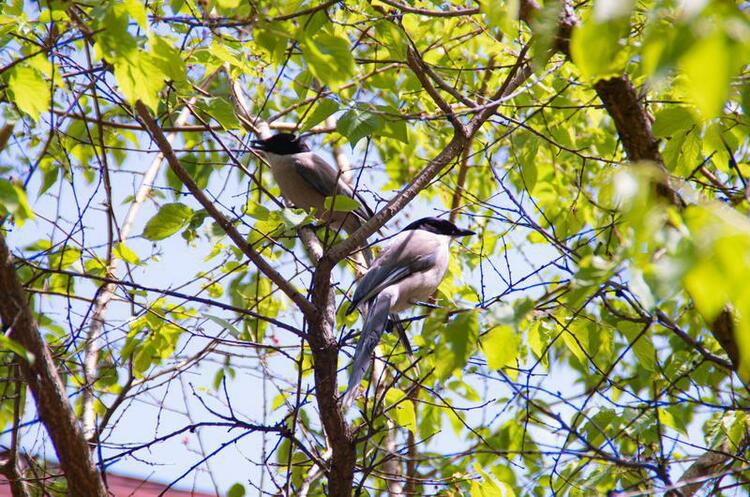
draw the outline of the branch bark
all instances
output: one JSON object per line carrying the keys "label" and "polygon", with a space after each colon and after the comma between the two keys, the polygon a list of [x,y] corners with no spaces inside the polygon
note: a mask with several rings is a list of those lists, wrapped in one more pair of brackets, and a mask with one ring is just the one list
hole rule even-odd
{"label": "branch bark", "polygon": [[64,386],[49,350],[40,333],[28,303],[27,296],[14,270],[13,258],[4,238],[0,233],[0,293],[3,297],[0,301],[0,315],[4,328],[10,330],[9,336],[35,357],[31,363],[19,357],[21,373],[31,391],[35,401],[38,414],[49,434],[59,460],[61,468],[67,479],[70,495],[76,497],[106,497],[107,493],[102,480],[96,468],[83,432],[68,401]]}
{"label": "branch bark", "polygon": [[683,474],[675,486],[678,488],[682,497],[691,497],[697,493],[704,485],[708,481],[714,476],[718,477],[724,474],[723,469],[734,459],[731,454],[735,451],[742,453],[747,445],[747,437],[742,448],[733,447],[730,441],[726,440],[719,450],[708,450],[699,457]]}

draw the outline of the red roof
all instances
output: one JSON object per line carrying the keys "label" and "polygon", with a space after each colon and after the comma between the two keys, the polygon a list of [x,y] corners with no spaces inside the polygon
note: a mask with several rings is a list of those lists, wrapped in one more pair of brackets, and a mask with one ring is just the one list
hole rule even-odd
{"label": "red roof", "polygon": [[[166,484],[145,481],[141,478],[136,478],[107,473],[106,481],[108,489],[111,495],[115,497],[156,497],[164,490]],[[214,494],[209,494],[195,491],[171,489],[164,494],[165,497],[218,497]],[[0,476],[0,497],[12,497],[11,490],[6,478]]]}

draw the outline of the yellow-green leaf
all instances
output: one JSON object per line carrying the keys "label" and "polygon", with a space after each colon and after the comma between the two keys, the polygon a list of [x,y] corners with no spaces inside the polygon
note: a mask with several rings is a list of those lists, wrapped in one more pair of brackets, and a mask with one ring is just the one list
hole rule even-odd
{"label": "yellow-green leaf", "polygon": [[300,46],[311,73],[319,80],[327,85],[334,86],[339,83],[346,81],[355,74],[354,61],[349,43],[346,39],[324,31],[311,38],[307,37],[300,41]]}
{"label": "yellow-green leaf", "polygon": [[390,388],[386,393],[385,401],[388,407],[388,413],[400,427],[409,429],[412,433],[416,433],[416,414],[412,403],[409,399],[405,399],[406,395],[403,391],[395,388]]}
{"label": "yellow-green leaf", "polygon": [[680,67],[685,76],[681,82],[689,99],[694,103],[701,112],[703,119],[711,119],[720,113],[728,96],[731,73],[731,60],[733,56],[731,48],[722,32],[718,31],[697,43],[681,58]]}
{"label": "yellow-green leaf", "polygon": [[337,195],[334,197],[326,197],[324,201],[324,207],[325,211],[344,212],[352,212],[361,208],[360,204],[356,199],[343,195]]}
{"label": "yellow-green leaf", "polygon": [[617,75],[622,72],[627,61],[627,51],[624,46],[623,39],[627,33],[629,23],[627,18],[599,23],[591,17],[581,25],[575,28],[573,32],[570,45],[571,57],[585,79],[595,80]]}
{"label": "yellow-green leaf", "polygon": [[43,78],[40,73],[33,69],[25,66],[18,66],[13,69],[8,82],[8,86],[13,95],[12,99],[19,109],[34,119],[38,120],[42,112],[46,112],[50,106],[50,86]]}
{"label": "yellow-green leaf", "polygon": [[33,212],[28,203],[24,190],[9,181],[4,179],[0,179],[0,212],[9,213],[13,215],[17,224],[22,225],[25,220],[33,218]]}
{"label": "yellow-green leaf", "polygon": [[334,113],[339,110],[339,103],[332,99],[325,98],[318,102],[315,108],[310,113],[304,122],[303,126],[301,127],[301,131],[306,131],[324,120]]}
{"label": "yellow-green leaf", "polygon": [[159,99],[159,93],[164,86],[165,74],[161,67],[153,57],[141,50],[134,50],[127,56],[117,58],[114,64],[114,73],[124,97],[130,105],[140,100],[155,113],[158,109]]}
{"label": "yellow-green leaf", "polygon": [[142,263],[141,262],[136,253],[122,242],[120,242],[115,245],[113,251],[116,257],[129,263],[138,265]]}
{"label": "yellow-green leaf", "polygon": [[170,236],[186,226],[192,217],[193,212],[192,209],[180,203],[170,203],[162,206],[156,215],[149,220],[144,228],[143,235],[146,239],[153,241],[161,240]]}
{"label": "yellow-green leaf", "polygon": [[492,369],[499,369],[508,366],[516,366],[515,360],[518,354],[519,339],[512,327],[508,325],[500,325],[491,330],[482,340],[482,349],[487,359],[488,367]]}

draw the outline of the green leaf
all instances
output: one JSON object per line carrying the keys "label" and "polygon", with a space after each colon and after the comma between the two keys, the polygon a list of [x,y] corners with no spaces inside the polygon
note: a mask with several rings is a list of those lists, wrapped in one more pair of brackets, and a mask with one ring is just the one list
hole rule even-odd
{"label": "green leaf", "polygon": [[[442,380],[447,378],[457,369],[463,368],[474,349],[479,332],[479,324],[477,312],[465,312],[458,315],[444,326],[440,334],[441,341],[447,342],[447,350],[440,346],[440,357],[435,366],[437,377]],[[439,313],[435,316],[440,319]]]}
{"label": "green leaf", "polygon": [[563,330],[561,336],[565,345],[573,354],[578,361],[580,365],[585,367],[588,363],[588,357],[592,356],[589,345],[589,337],[587,327],[578,321],[572,321],[567,327],[567,329]]}
{"label": "green leaf", "polygon": [[289,33],[283,30],[281,23],[259,21],[254,30],[254,41],[262,48],[268,51],[268,52],[273,63],[281,63],[285,58],[284,53],[290,38]]}
{"label": "green leaf", "polygon": [[234,130],[240,128],[240,123],[238,118],[235,113],[234,106],[224,98],[218,97],[209,99],[208,98],[207,105],[201,105],[201,108],[207,111],[210,116],[214,119],[226,130]]}
{"label": "green leaf", "polygon": [[695,125],[695,121],[691,112],[685,106],[671,106],[656,113],[654,123],[652,128],[654,135],[658,138],[666,138],[670,137],[677,132],[690,129]]}
{"label": "green leaf", "polygon": [[39,72],[27,66],[18,66],[13,69],[8,82],[8,88],[13,93],[12,100],[18,107],[22,111],[32,117],[35,121],[39,119],[40,114],[49,110],[51,100],[50,93],[50,86],[43,78]]}
{"label": "green leaf", "polygon": [[496,370],[508,366],[516,366],[515,360],[518,354],[519,339],[512,327],[507,325],[501,325],[494,328],[485,335],[482,340],[482,349],[487,359],[488,368]]}
{"label": "green leaf", "polygon": [[131,18],[133,18],[142,29],[148,30],[147,13],[145,6],[141,0],[122,0],[124,6]]}
{"label": "green leaf", "polygon": [[292,82],[292,86],[296,94],[299,99],[304,99],[312,87],[314,79],[312,75],[309,71],[305,70],[299,73]]}
{"label": "green leaf", "polygon": [[161,240],[170,236],[186,226],[192,217],[193,213],[192,209],[180,203],[170,203],[162,206],[159,210],[156,215],[149,220],[144,228],[143,235],[146,239],[153,241]]}
{"label": "green leaf", "polygon": [[122,93],[128,103],[132,105],[139,99],[154,112],[158,112],[159,94],[163,87],[166,76],[158,60],[141,50],[134,50],[126,56],[117,58],[114,63],[114,73]]}
{"label": "green leaf", "polygon": [[327,118],[334,113],[339,110],[339,104],[335,100],[326,98],[319,101],[313,111],[309,113],[301,128],[302,133],[310,129]]}
{"label": "green leaf", "polygon": [[137,50],[138,44],[134,36],[128,32],[129,15],[124,4],[112,2],[103,6],[106,10],[99,20],[97,28],[101,29],[94,36],[96,42],[94,45],[94,54],[97,59],[101,58],[105,58],[111,62],[119,58],[127,57]]}
{"label": "green leaf", "polygon": [[410,399],[405,399],[406,395],[404,392],[396,388],[390,388],[386,393],[385,400],[388,407],[387,415],[391,416],[400,427],[408,429],[413,433],[416,433],[416,416],[413,404]]}
{"label": "green leaf", "polygon": [[680,61],[680,67],[685,76],[681,81],[688,98],[700,109],[703,119],[709,119],[719,115],[728,96],[730,79],[732,71],[731,67],[732,49],[722,32],[716,30],[714,34],[696,43],[691,50],[687,51]]}
{"label": "green leaf", "polygon": [[303,57],[307,63],[310,71],[318,80],[327,85],[332,86],[348,81],[355,74],[354,65],[354,60],[349,43],[346,39],[323,31],[312,38],[306,37],[298,43],[303,53]]}
{"label": "green leaf", "polygon": [[502,33],[508,36],[516,36],[518,29],[518,16],[520,0],[509,0],[502,2],[495,0],[479,0],[480,12],[485,15],[490,25],[494,26],[500,29]]}
{"label": "green leaf", "polygon": [[113,250],[115,256],[120,259],[129,263],[137,265],[141,265],[141,261],[133,250],[126,246],[123,242],[118,242],[115,246]]}
{"label": "green leaf", "polygon": [[285,208],[278,211],[278,213],[280,218],[287,228],[294,228],[308,223],[312,221],[312,217],[306,212],[300,209],[289,209]]}
{"label": "green leaf", "polygon": [[243,497],[247,494],[246,493],[244,486],[239,483],[236,483],[232,485],[227,493],[227,497]]}
{"label": "green leaf", "polygon": [[535,14],[531,20],[531,26],[535,41],[532,47],[532,60],[534,68],[541,68],[545,66],[553,52],[553,47],[559,31],[560,17],[563,5],[561,0],[547,0],[543,5]]}
{"label": "green leaf", "polygon": [[576,308],[586,300],[594,289],[599,287],[603,282],[610,278],[614,271],[615,267],[611,262],[599,256],[585,256],[579,263],[579,268],[573,281],[571,290],[566,297],[566,301],[570,307]]}
{"label": "green leaf", "polygon": [[[230,10],[237,9],[240,5],[240,0],[217,0],[219,7],[225,10]],[[244,490],[243,488],[243,494],[241,495],[244,495]],[[229,496],[232,497],[236,497],[234,496]]]}
{"label": "green leaf", "polygon": [[389,106],[377,106],[378,110],[383,112],[383,124],[381,129],[379,130],[378,135],[395,139],[400,141],[403,143],[409,143],[407,131],[406,120],[400,116],[400,112],[397,108]]}
{"label": "green leaf", "polygon": [[70,247],[67,247],[60,251],[49,254],[49,262],[50,268],[57,269],[66,269],[80,259],[82,252],[78,249]]}
{"label": "green leaf", "polygon": [[629,23],[627,18],[623,19],[599,23],[591,17],[581,25],[575,28],[571,37],[570,50],[572,58],[584,78],[591,80],[597,80],[621,74],[627,61],[627,52],[621,40],[627,35]]}
{"label": "green leaf", "polygon": [[639,365],[647,370],[652,372],[656,371],[655,353],[655,349],[648,332],[643,332],[643,324],[636,323],[625,321],[620,321],[617,326],[618,330],[622,332],[626,337],[631,345],[632,349],[639,361]]}
{"label": "green leaf", "polygon": [[217,316],[207,314],[202,315],[208,319],[223,327],[226,331],[236,339],[241,339],[242,333],[239,329],[236,328],[233,324],[226,320]]}
{"label": "green leaf", "polygon": [[362,138],[373,135],[383,127],[383,120],[377,115],[367,111],[361,111],[349,110],[338,119],[336,127],[338,132],[342,135],[347,138],[353,148]]}
{"label": "green leaf", "polygon": [[512,487],[506,483],[499,481],[485,471],[483,469],[479,464],[474,463],[474,468],[482,477],[483,482],[473,481],[471,488],[471,497],[515,497],[515,493]]}
{"label": "green leaf", "polygon": [[6,212],[14,215],[17,225],[22,225],[25,220],[33,218],[33,212],[28,204],[24,190],[9,181],[4,179],[0,179],[0,208]]}
{"label": "green leaf", "polygon": [[352,212],[361,208],[360,204],[356,199],[343,195],[337,195],[334,197],[326,197],[324,200],[324,209],[328,212]]}
{"label": "green leaf", "polygon": [[268,208],[258,203],[252,199],[248,199],[244,210],[245,214],[246,214],[258,220],[268,220],[271,214]]}
{"label": "green leaf", "polygon": [[0,333],[0,348],[5,350],[9,350],[11,351],[20,357],[24,358],[29,364],[33,364],[35,359],[34,355],[25,349],[21,344],[9,337],[4,334]]}
{"label": "green leaf", "polygon": [[152,54],[153,60],[162,69],[165,79],[177,82],[185,82],[187,77],[186,72],[186,65],[182,58],[180,51],[165,40],[164,36],[153,36],[150,40],[150,45],[152,49]]}
{"label": "green leaf", "polygon": [[40,196],[51,188],[51,186],[55,184],[57,180],[59,175],[60,167],[50,161],[43,160],[40,165],[40,168],[43,173],[42,178],[42,183],[40,187],[38,195]]}

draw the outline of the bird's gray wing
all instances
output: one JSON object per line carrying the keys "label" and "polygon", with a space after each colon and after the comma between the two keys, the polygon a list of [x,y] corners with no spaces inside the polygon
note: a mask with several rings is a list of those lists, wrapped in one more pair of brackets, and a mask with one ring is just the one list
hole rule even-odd
{"label": "bird's gray wing", "polygon": [[373,298],[385,288],[402,280],[414,273],[427,270],[435,264],[436,257],[433,251],[425,254],[420,254],[409,257],[397,257],[394,261],[373,265],[367,273],[363,276],[358,285],[353,296],[351,305],[347,313],[351,313],[356,306]]}
{"label": "bird's gray wing", "polygon": [[336,195],[339,177],[339,172],[326,161],[315,154],[304,154],[304,158],[297,158],[294,162],[294,167],[297,172],[307,183],[324,196],[331,196]]}
{"label": "bird's gray wing", "polygon": [[316,154],[309,154],[303,159],[299,159],[295,160],[294,165],[296,171],[306,182],[325,197],[331,197],[337,194],[345,195],[356,200],[360,203],[360,208],[353,212],[364,221],[370,218],[373,214],[372,210],[367,205],[362,197],[351,188],[341,177],[340,171],[335,168],[322,158]]}

